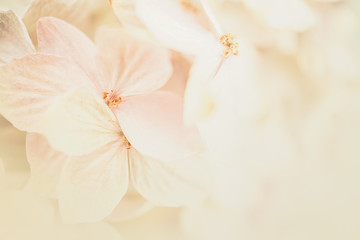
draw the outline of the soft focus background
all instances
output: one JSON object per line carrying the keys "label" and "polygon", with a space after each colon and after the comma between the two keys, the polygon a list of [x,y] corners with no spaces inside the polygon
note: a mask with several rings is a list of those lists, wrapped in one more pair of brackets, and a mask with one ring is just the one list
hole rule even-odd
{"label": "soft focus background", "polygon": [[[214,0],[209,2],[216,17],[226,32],[230,32],[240,40],[240,57],[244,59],[244,77],[254,83],[251,89],[244,89],[244,100],[250,110],[242,113],[242,118],[232,118],[231,112],[225,109],[213,115],[206,121],[199,124],[199,128],[209,148],[203,155],[209,165],[212,176],[208,199],[192,206],[177,208],[156,207],[142,215],[130,220],[118,222],[105,221],[90,224],[66,225],[61,222],[56,203],[34,195],[27,185],[30,172],[25,153],[25,133],[18,130],[0,116],[0,239],[70,239],[181,240],[213,240],[218,239],[243,240],[304,240],[360,239],[360,70],[360,2],[356,0]],[[0,10],[12,9],[22,18],[34,43],[36,43],[35,23],[39,17],[48,15],[61,18],[77,26],[91,38],[98,26],[105,24],[120,25],[108,1],[62,0],[0,0]],[[173,60],[176,73],[165,88],[182,95],[191,62],[180,55],[173,53]],[[132,1],[123,1],[125,6]]]}

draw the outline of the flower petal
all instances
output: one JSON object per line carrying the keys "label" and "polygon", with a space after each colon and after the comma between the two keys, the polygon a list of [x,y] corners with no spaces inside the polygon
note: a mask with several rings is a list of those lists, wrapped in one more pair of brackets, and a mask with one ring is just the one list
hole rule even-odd
{"label": "flower petal", "polygon": [[205,57],[200,57],[196,58],[190,71],[190,75],[188,81],[185,91],[184,102],[184,119],[186,124],[190,125],[203,120],[211,114],[215,107],[215,101],[214,97],[212,93],[211,84],[215,75],[217,70],[221,63],[221,58]]}
{"label": "flower petal", "polygon": [[92,10],[95,6],[97,1],[77,0],[32,0],[28,8],[23,17],[23,21],[27,28],[31,39],[36,43],[36,23],[41,17],[50,16],[66,20],[68,22],[70,22],[84,29],[89,28],[88,25],[90,25],[93,27],[93,22],[89,24],[90,14],[93,20]]}
{"label": "flower petal", "polygon": [[254,117],[259,115],[263,109],[260,103],[261,95],[256,71],[259,63],[257,53],[254,47],[249,43],[244,40],[239,44],[238,49],[241,54],[238,56],[232,56],[224,61],[218,73],[211,83],[212,92],[217,106],[219,110],[223,110],[227,109],[232,112],[233,118],[242,119],[251,119]]}
{"label": "flower petal", "polygon": [[113,141],[121,141],[121,133],[119,125],[114,115],[106,104],[102,100],[102,99],[89,91],[85,89],[75,89],[57,100],[53,105],[46,113],[42,122],[42,132],[46,137],[54,148],[63,152],[69,155],[80,155],[87,154]]}
{"label": "flower petal", "polygon": [[145,155],[166,161],[176,159],[181,159],[202,150],[201,140],[196,128],[192,127],[186,128],[183,123],[183,110],[182,99],[173,93],[159,91],[153,93],[130,97],[124,100],[115,111],[121,127],[125,135],[131,144],[140,152]]}
{"label": "flower petal", "polygon": [[129,220],[139,216],[147,212],[151,209],[153,208],[153,204],[152,204],[141,196],[141,195],[136,192],[130,191],[128,189],[128,191],[124,197],[120,202],[116,208],[115,207],[114,211],[105,219],[111,222],[116,222]]}
{"label": "flower petal", "polygon": [[62,20],[51,17],[42,17],[37,23],[38,45],[39,51],[60,56],[69,57],[87,74],[94,84],[101,84],[101,80],[95,60],[96,50],[95,46],[89,38],[76,28]]}
{"label": "flower petal", "polygon": [[157,205],[173,207],[189,204],[199,199],[204,196],[205,190],[202,183],[206,179],[198,179],[204,177],[204,168],[201,168],[198,159],[194,158],[183,159],[179,161],[172,161],[171,163],[167,163],[148,157],[144,156],[132,148],[129,152],[130,176],[132,182],[136,190],[148,200]]}
{"label": "flower petal", "polygon": [[164,44],[168,47],[180,52],[193,55],[198,55],[202,53],[214,50],[221,45],[215,38],[213,34],[202,25],[200,13],[200,7],[196,13],[189,11],[180,4],[181,1],[155,0],[136,0],[136,10],[139,17],[149,30]]}
{"label": "flower petal", "polygon": [[53,149],[49,144],[45,137],[39,134],[32,133],[28,133],[26,139],[26,145],[27,159],[30,165],[31,171],[31,176],[30,181],[34,190],[40,194],[44,196],[57,198],[58,186],[63,167],[68,160],[68,156],[64,154]]}
{"label": "flower petal", "polygon": [[87,155],[76,157],[72,157],[69,162],[65,165],[61,178],[59,188],[59,202],[60,212],[64,221],[68,223],[91,222],[98,221],[104,218],[110,214],[118,204],[125,194],[128,186],[128,154],[127,149],[122,147],[118,142],[112,142]]}
{"label": "flower petal", "polygon": [[8,64],[0,68],[0,113],[12,123],[16,127],[22,130],[32,132],[38,132],[39,121],[43,113],[51,104],[54,98],[69,90],[75,86],[80,86],[87,81],[87,76],[68,59],[56,56],[41,54],[32,54],[20,59],[13,60]]}
{"label": "flower petal", "polygon": [[112,0],[112,4],[111,4],[114,11],[114,12],[121,23],[125,26],[129,28],[134,28],[134,27],[138,28],[142,28],[144,27],[142,23],[138,17],[137,17],[135,9],[135,1],[130,0]]}
{"label": "flower petal", "polygon": [[25,27],[21,20],[15,15],[13,11],[5,11],[7,12],[0,11],[0,30],[1,34],[0,41],[0,63],[6,63],[15,58],[21,57],[27,54],[34,53],[35,51],[34,47],[28,35]]}
{"label": "flower petal", "polygon": [[109,80],[106,89],[116,89],[121,96],[140,94],[152,91],[160,88],[168,81],[172,73],[172,66],[169,51],[164,48],[151,43],[147,41],[138,39],[132,36],[124,30],[106,29],[103,28],[97,32],[96,39],[96,44],[98,48],[103,69],[104,78]]}

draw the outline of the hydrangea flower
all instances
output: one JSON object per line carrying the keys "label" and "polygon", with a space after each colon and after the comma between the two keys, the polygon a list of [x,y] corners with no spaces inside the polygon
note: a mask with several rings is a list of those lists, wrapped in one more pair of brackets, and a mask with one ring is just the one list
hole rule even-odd
{"label": "hydrangea flower", "polygon": [[[46,17],[39,20],[37,28],[39,52],[12,61],[0,69],[0,93],[1,99],[0,112],[19,129],[44,135],[52,147],[48,147],[35,135],[28,137],[28,153],[30,165],[34,165],[37,173],[50,176],[56,174],[48,181],[58,187],[58,196],[62,217],[69,222],[98,221],[111,213],[125,194],[130,182],[139,193],[152,203],[169,206],[178,206],[188,203],[201,194],[200,187],[188,179],[197,175],[189,175],[196,163],[192,156],[201,150],[201,142],[196,129],[184,127],[182,120],[182,99],[171,92],[155,91],[165,84],[172,72],[168,51],[161,47],[132,37],[123,31],[106,29],[100,30],[96,37],[96,46],[84,35],[74,27],[56,18]],[[31,151],[42,152],[43,159],[31,157]],[[62,154],[54,156],[54,149]]]}

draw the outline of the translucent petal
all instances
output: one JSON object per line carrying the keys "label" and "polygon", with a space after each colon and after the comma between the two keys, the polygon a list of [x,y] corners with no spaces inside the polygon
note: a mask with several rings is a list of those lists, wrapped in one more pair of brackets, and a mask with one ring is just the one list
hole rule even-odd
{"label": "translucent petal", "polygon": [[42,132],[54,148],[69,155],[80,155],[87,154],[94,151],[100,147],[112,142],[121,140],[121,133],[119,125],[114,115],[101,98],[85,89],[76,89],[58,99],[46,113],[42,122]]}
{"label": "translucent petal", "polygon": [[128,172],[127,149],[122,147],[118,142],[114,142],[108,144],[89,154],[77,157],[72,157],[69,162],[65,165],[61,178],[59,188],[59,203],[61,216],[65,222],[69,223],[92,222],[98,221],[103,219],[111,213],[126,193],[128,186]]}
{"label": "translucent petal", "polygon": [[192,127],[185,127],[183,121],[183,112],[182,99],[173,93],[161,91],[151,93],[127,98],[121,103],[115,113],[119,121],[121,127],[125,135],[134,148],[143,154],[149,156],[166,161],[184,158],[202,150],[202,145],[200,137],[196,128]]}
{"label": "translucent petal", "polygon": [[144,40],[137,39],[124,30],[108,29],[103,28],[97,32],[96,39],[96,44],[99,50],[100,65],[103,70],[104,79],[107,79],[104,90],[108,91],[111,89],[116,90],[120,96],[132,95],[146,93],[160,88],[168,81],[172,73],[172,68],[170,54],[168,50],[160,46],[156,45]]}
{"label": "translucent petal", "polygon": [[174,207],[193,203],[194,201],[198,201],[204,196],[205,190],[199,179],[203,178],[206,179],[206,172],[196,157],[174,161],[167,163],[148,157],[144,156],[132,148],[129,153],[130,174],[131,180],[136,190],[148,200],[157,205]]}
{"label": "translucent petal", "polygon": [[74,65],[74,63],[68,59],[52,55],[38,54],[31,54],[23,58],[14,60],[0,69],[0,112],[16,127],[22,130],[32,132],[38,132],[39,122],[43,114],[52,103],[56,97],[77,86],[81,86],[88,81],[86,76],[81,69]]}

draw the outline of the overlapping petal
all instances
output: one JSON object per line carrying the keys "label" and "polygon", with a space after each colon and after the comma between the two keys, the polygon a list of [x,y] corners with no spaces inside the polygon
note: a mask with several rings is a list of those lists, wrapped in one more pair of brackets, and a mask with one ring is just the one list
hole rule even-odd
{"label": "overlapping petal", "polygon": [[193,55],[201,55],[202,53],[212,51],[219,45],[212,32],[205,28],[199,14],[201,14],[200,8],[195,13],[181,6],[181,1],[153,0],[136,0],[136,9],[138,16],[146,27],[164,44],[168,47],[180,52]]}
{"label": "overlapping petal", "polygon": [[64,221],[69,223],[84,222],[92,222],[101,220],[110,214],[114,209],[127,191],[129,175],[127,157],[128,153],[126,149],[121,146],[119,142],[112,142],[87,155],[76,157],[72,157],[69,162],[65,165],[61,178],[59,188],[59,201],[60,211]]}
{"label": "overlapping petal", "polygon": [[34,190],[43,196],[52,197],[57,198],[58,186],[62,172],[63,167],[68,160],[68,156],[60,152],[53,149],[49,144],[45,137],[39,134],[32,133],[28,133],[26,139],[26,143],[27,159],[30,165],[31,171],[31,177],[30,181]]}
{"label": "overlapping petal", "polygon": [[87,154],[111,142],[121,140],[121,133],[119,125],[114,115],[101,98],[87,90],[79,88],[72,91],[58,99],[46,113],[42,122],[42,132],[46,137],[54,148],[63,152],[69,155],[80,155]]}
{"label": "overlapping petal", "polygon": [[121,200],[112,213],[106,218],[108,221],[115,222],[124,221],[132,219],[141,215],[153,208],[153,204],[152,204],[138,193],[135,190],[131,189],[131,184],[126,194]]}
{"label": "overlapping petal", "polygon": [[96,38],[95,42],[99,50],[100,66],[103,70],[104,77],[107,81],[106,90],[113,89],[117,89],[120,96],[136,95],[146,93],[160,88],[168,81],[172,73],[172,66],[169,51],[162,47],[151,43],[145,40],[136,39],[124,30],[107,29],[103,28],[97,32]]}
{"label": "overlapping petal", "polygon": [[32,132],[38,132],[40,120],[43,114],[52,103],[55,98],[76,86],[80,86],[87,82],[87,77],[82,70],[75,66],[73,62],[68,59],[52,55],[38,54],[31,54],[19,59],[14,60],[0,69],[0,112],[16,127],[22,130]]}
{"label": "overlapping petal", "polygon": [[[129,152],[129,159],[131,180],[136,190],[147,199],[151,202],[157,205],[174,207],[192,203],[193,202],[200,199],[205,193],[203,186],[200,184],[198,168],[199,164],[198,159],[194,157],[177,161],[173,161],[170,163],[165,163],[156,159],[144,156],[132,148]],[[205,177],[204,170],[202,172],[204,179]]]}
{"label": "overlapping petal", "polygon": [[34,53],[35,51],[34,47],[28,35],[25,27],[21,20],[16,16],[14,12],[10,10],[5,12],[0,11],[0,30],[1,34],[0,41],[0,66],[2,63],[6,63],[15,58],[21,57],[27,54]]}
{"label": "overlapping petal", "polygon": [[36,23],[41,17],[50,16],[66,20],[66,21],[79,26],[82,26],[84,20],[88,17],[89,13],[89,5],[91,6],[94,1],[88,2],[90,1],[84,0],[32,0],[27,9],[23,17],[23,20],[28,30],[30,36],[33,41],[36,42]]}
{"label": "overlapping petal", "polygon": [[201,151],[201,140],[196,129],[192,127],[185,127],[183,121],[183,110],[182,99],[173,93],[160,91],[152,93],[129,97],[123,101],[115,111],[117,117],[123,132],[131,144],[142,154],[166,161],[177,159],[181,159]]}
{"label": "overlapping petal", "polygon": [[144,27],[142,23],[138,17],[137,17],[135,9],[135,1],[131,0],[112,0],[112,7],[117,17],[124,26],[131,28],[135,27],[140,28]]}
{"label": "overlapping petal", "polygon": [[103,84],[95,61],[95,57],[97,50],[92,41],[84,34],[76,28],[68,23],[56,18],[50,17],[42,17],[37,23],[38,47],[40,52],[42,52],[71,58],[88,76],[92,83],[96,86],[101,87]]}

